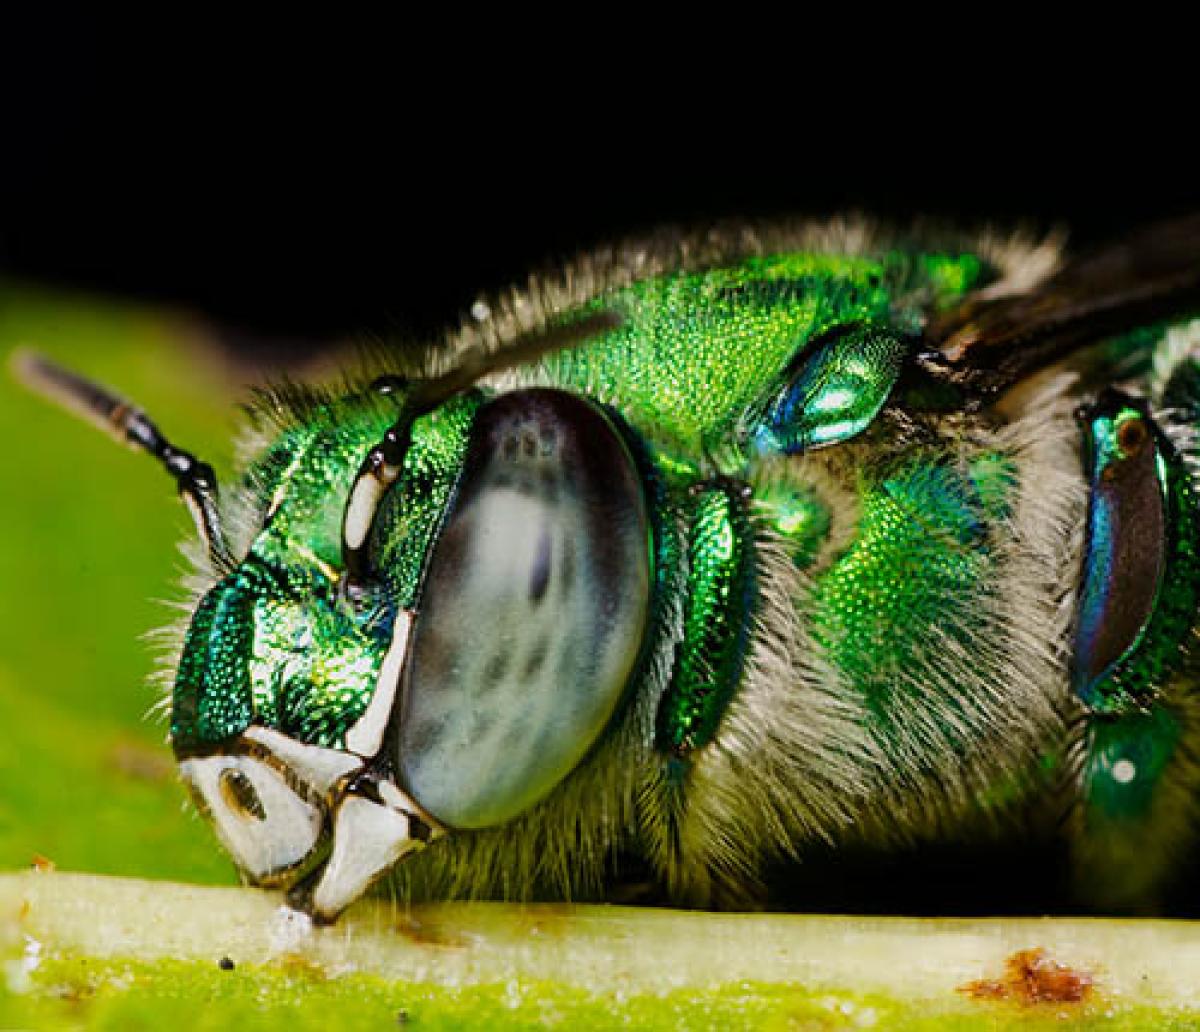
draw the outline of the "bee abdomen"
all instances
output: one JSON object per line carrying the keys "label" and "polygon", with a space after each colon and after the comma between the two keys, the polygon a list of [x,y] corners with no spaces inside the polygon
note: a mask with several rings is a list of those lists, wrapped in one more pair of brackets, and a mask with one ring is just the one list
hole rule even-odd
{"label": "bee abdomen", "polygon": [[650,585],[649,529],[641,482],[622,439],[596,405],[564,392],[541,389],[506,393],[479,411],[458,489],[430,560],[394,732],[397,766],[407,791],[434,816],[454,828],[481,828],[504,822],[535,804],[571,771],[603,731],[619,703],[635,663],[645,629]]}

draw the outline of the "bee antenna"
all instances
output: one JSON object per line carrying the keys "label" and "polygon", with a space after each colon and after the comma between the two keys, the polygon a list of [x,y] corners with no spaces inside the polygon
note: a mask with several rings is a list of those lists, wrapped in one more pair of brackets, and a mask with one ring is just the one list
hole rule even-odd
{"label": "bee antenna", "polygon": [[232,559],[220,519],[216,475],[211,466],[188,452],[172,445],[145,413],[106,388],[58,364],[34,351],[19,349],[11,355],[11,366],[17,379],[28,389],[91,423],[120,442],[146,452],[158,459],[175,481],[180,495],[189,509],[211,560],[219,567],[231,567]]}
{"label": "bee antenna", "polygon": [[621,326],[621,316],[612,310],[602,310],[574,321],[525,333],[498,349],[477,348],[468,352],[447,372],[413,384],[396,420],[364,459],[349,493],[342,526],[342,553],[347,585],[351,590],[363,580],[367,542],[382,498],[399,477],[411,441],[412,429],[416,420],[467,389],[485,376],[571,348]]}

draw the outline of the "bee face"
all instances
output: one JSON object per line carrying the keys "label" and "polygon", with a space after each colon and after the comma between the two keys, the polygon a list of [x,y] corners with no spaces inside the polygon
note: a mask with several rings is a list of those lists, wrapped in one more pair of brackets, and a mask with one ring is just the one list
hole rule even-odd
{"label": "bee face", "polygon": [[352,796],[354,779],[383,780],[434,828],[479,829],[506,823],[539,802],[576,766],[606,727],[625,692],[646,632],[652,561],[644,487],[621,431],[597,405],[567,392],[535,389],[451,402],[421,421],[402,474],[372,526],[366,575],[349,590],[334,570],[341,526],[314,485],[347,496],[362,454],[387,429],[372,398],[328,412],[326,425],[287,429],[245,479],[261,517],[243,559],[201,598],[187,632],[173,698],[172,737],[184,777],[228,850],[251,881],[264,884],[294,883],[325,839],[336,833],[334,816]]}
{"label": "bee face", "polygon": [[600,895],[617,857],[640,856],[677,903],[740,903],[756,897],[764,868],[822,842],[883,850],[1035,811],[1063,824],[1056,799],[1071,810],[1082,865],[1121,851],[1120,820],[1146,820],[1163,793],[1191,791],[1191,768],[1172,761],[1191,719],[1179,686],[1191,682],[1200,541],[1192,481],[1196,343],[1159,345],[1154,373],[1098,397],[1064,374],[1000,397],[1030,372],[1099,337],[1078,315],[1103,295],[1106,334],[1147,314],[1103,279],[1112,263],[1073,265],[1042,283],[1034,252],[990,242],[922,242],[811,230],[648,250],[515,302],[483,327],[465,327],[419,377],[369,376],[339,394],[296,389],[265,397],[257,417],[264,443],[232,492],[218,502],[212,470],[167,443],[145,417],[75,376],[41,364],[32,378],[113,421],[124,437],[161,458],[192,508],[210,557],[177,664],[170,729],[183,781],[248,879],[289,889],[295,902],[330,919],[387,870],[429,895]]}

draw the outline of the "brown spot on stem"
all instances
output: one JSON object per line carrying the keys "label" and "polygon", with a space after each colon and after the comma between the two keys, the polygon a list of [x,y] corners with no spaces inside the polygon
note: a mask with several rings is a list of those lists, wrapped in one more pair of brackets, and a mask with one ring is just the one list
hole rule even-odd
{"label": "brown spot on stem", "polygon": [[30,865],[33,870],[40,873],[48,873],[56,870],[56,865],[54,861],[44,855],[35,853],[32,857]]}
{"label": "brown spot on stem", "polygon": [[1032,948],[1015,952],[1005,960],[1005,972],[1001,978],[972,981],[959,987],[958,991],[978,1000],[1009,1000],[1025,1004],[1050,1003],[1076,1003],[1086,1001],[1096,984],[1090,973],[1063,965],[1051,958],[1043,948]]}
{"label": "brown spot on stem", "polygon": [[274,966],[288,975],[308,979],[312,981],[326,981],[330,977],[328,971],[320,964],[301,953],[295,952],[287,952],[275,958],[273,962]]}
{"label": "brown spot on stem", "polygon": [[409,917],[400,920],[397,925],[398,931],[419,945],[451,949],[465,949],[472,945],[470,938],[436,923],[422,921],[414,917]]}

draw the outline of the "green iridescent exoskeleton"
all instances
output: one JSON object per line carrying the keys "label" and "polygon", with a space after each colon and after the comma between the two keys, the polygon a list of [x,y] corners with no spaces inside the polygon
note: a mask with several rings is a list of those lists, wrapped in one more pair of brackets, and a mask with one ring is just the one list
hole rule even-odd
{"label": "green iridescent exoskeleton", "polygon": [[390,635],[395,611],[412,603],[426,554],[461,465],[477,396],[464,397],[418,424],[401,479],[404,503],[398,506],[399,493],[381,514],[376,530],[386,573],[375,596],[351,606],[338,592],[341,511],[328,500],[345,498],[359,457],[385,431],[395,414],[395,402],[371,395],[306,403],[307,421],[284,431],[245,475],[245,483],[262,508],[261,525],[239,567],[211,589],[200,604],[185,641],[174,697],[171,732],[178,749],[225,741],[255,722],[296,737],[300,741],[326,747],[342,744],[346,730],[361,717],[371,697]]}
{"label": "green iridescent exoskeleton", "polygon": [[[241,564],[200,603],[180,669],[175,742],[209,742],[258,723],[315,745],[340,748],[378,690],[399,612],[421,621],[423,592],[455,563],[454,605],[487,614],[469,592],[505,592],[460,563],[458,543],[429,565],[455,497],[480,488],[458,482],[480,408],[508,392],[548,387],[596,400],[614,415],[643,479],[650,537],[643,561],[654,582],[644,640],[623,704],[576,773],[529,813],[591,812],[590,791],[646,821],[630,848],[654,858],[680,900],[741,899],[747,884],[721,872],[746,848],[711,830],[727,812],[725,758],[747,749],[742,763],[770,773],[744,788],[756,817],[737,817],[740,837],[760,841],[770,827],[823,827],[822,835],[917,839],[968,813],[1014,812],[1048,789],[1046,758],[1072,748],[1053,731],[1069,707],[1062,655],[1085,657],[1084,630],[1137,607],[1128,589],[1097,592],[1104,546],[1095,515],[1134,505],[1134,491],[1104,472],[1113,463],[1094,418],[1082,439],[1070,413],[1080,400],[1068,390],[1032,401],[1015,417],[960,413],[960,389],[933,381],[912,363],[930,318],[1011,273],[1003,254],[886,247],[845,252],[799,247],[667,264],[625,281],[615,272],[569,302],[547,294],[544,310],[616,313],[618,325],[437,407],[415,427],[403,474],[381,502],[367,545],[372,571],[349,604],[339,581],[341,500],[403,399],[357,395],[300,411],[246,477],[267,516]],[[534,599],[440,632],[396,690],[407,714],[453,714],[455,705],[504,714],[488,744],[495,716],[428,727],[396,724],[400,768],[422,772],[407,787],[476,826],[506,806],[494,791],[466,790],[459,774],[436,775],[452,735],[462,735],[464,771],[505,761],[499,746],[532,736],[518,675],[543,677],[549,644],[535,632],[541,577],[554,584],[601,545],[578,525],[576,561],[533,543],[528,567],[514,554],[508,576],[532,576]],[[1171,768],[1179,722],[1168,711],[1095,727],[1085,739],[1082,789],[1091,815],[1126,810]],[[1139,678],[1136,698],[1164,697],[1195,607],[1188,586],[1154,589],[1112,684]],[[1158,426],[1148,423],[1154,490],[1163,492],[1163,533],[1146,547],[1172,569],[1185,569],[1190,545],[1190,478]],[[407,861],[408,877],[433,892],[451,891],[446,871],[481,890],[475,852],[494,837],[537,885],[547,877],[502,827],[455,833],[439,845],[446,868],[423,856]],[[1055,600],[1073,579],[1072,525],[1086,526],[1079,617]],[[493,471],[481,512],[506,513],[502,490],[535,481],[515,467],[515,479]],[[1088,524],[1075,455],[1088,440],[1096,453]],[[555,468],[539,503],[553,512],[569,472]],[[1134,786],[1111,780],[1125,752],[1140,756]],[[1160,337],[1146,331],[1113,348],[1128,365],[1130,347],[1154,349]],[[653,719],[650,745],[635,732],[637,711]],[[518,552],[529,533],[495,528]],[[456,704],[453,671],[474,687]],[[578,834],[598,843],[599,828],[584,817]]]}
{"label": "green iridescent exoskeleton", "polygon": [[[919,663],[925,626],[941,621],[952,627],[955,613],[979,610],[990,587],[991,559],[986,544],[987,519],[968,470],[940,465],[933,456],[910,463],[862,486],[862,513],[855,542],[820,579],[816,588],[815,633],[834,662],[870,696],[895,691],[897,672],[911,669]],[[890,701],[885,697],[877,700],[884,707]]]}
{"label": "green iridescent exoskeleton", "polygon": [[[755,247],[643,264],[644,274],[597,276],[582,293],[540,296],[547,319],[611,312],[618,324],[436,406],[416,424],[401,476],[380,501],[366,547],[371,566],[347,599],[338,536],[343,500],[403,399],[358,396],[299,411],[246,477],[267,515],[240,565],[198,606],[176,690],[176,744],[203,743],[261,724],[310,744],[341,748],[384,686],[398,698],[391,726],[414,799],[469,825],[400,869],[431,893],[555,883],[531,841],[549,842],[555,814],[573,813],[584,855],[613,847],[603,812],[629,814],[625,850],[648,857],[677,900],[744,899],[753,853],[790,853],[808,834],[876,843],[934,838],[942,827],[1048,808],[1073,766],[1045,758],[1080,754],[1081,864],[1124,855],[1118,841],[1153,809],[1159,786],[1177,780],[1177,742],[1188,731],[1172,700],[1194,622],[1192,481],[1182,451],[1144,408],[1138,410],[1147,445],[1140,462],[1124,463],[1098,407],[1082,434],[1071,413],[1089,398],[1061,384],[999,413],[962,405],[962,388],[919,365],[926,325],[981,288],[993,293],[1020,261],[998,249]],[[553,706],[583,706],[592,690],[610,698],[617,685],[577,673],[582,639],[563,618],[562,664],[541,624],[541,598],[558,592],[604,627],[609,586],[578,595],[577,564],[616,562],[563,499],[581,496],[557,458],[539,475],[540,431],[511,431],[512,475],[501,465],[458,482],[482,412],[498,399],[548,387],[604,405],[642,476],[648,538],[638,573],[654,584],[625,699],[574,774],[505,751],[559,724],[538,690],[554,663],[572,672]],[[514,823],[498,786],[463,782],[509,768],[558,789]],[[1108,362],[1150,370],[1163,335],[1142,329],[1110,344]],[[403,612],[411,613],[422,643],[413,671],[383,671]],[[1127,713],[1072,742],[1071,691],[1100,713]],[[436,631],[420,623],[424,612],[463,611],[470,624]],[[1122,642],[1117,659],[1094,671],[1095,637]],[[483,532],[478,511],[500,537],[474,557],[468,542]],[[583,456],[582,431],[565,424],[555,433]],[[1185,364],[1172,380],[1176,411],[1187,398]],[[575,895],[602,881],[592,870],[568,880]],[[489,339],[465,328],[456,345],[465,352]],[[1118,513],[1143,531],[1102,533]],[[1060,599],[1079,577],[1078,614]],[[1086,447],[1094,459],[1081,479],[1078,456]],[[729,763],[759,775],[733,779]],[[1160,528],[1146,521],[1158,497]]]}
{"label": "green iridescent exoskeleton", "polygon": [[761,511],[769,526],[786,544],[786,548],[794,564],[800,569],[808,569],[816,560],[831,531],[831,517],[829,507],[810,486],[786,482],[763,485],[758,495]]}
{"label": "green iridescent exoskeleton", "polygon": [[[622,316],[622,327],[586,346],[550,358],[551,378],[590,389],[603,398],[619,388],[621,404],[636,412],[638,423],[656,438],[666,437],[690,459],[698,446],[725,444],[741,419],[811,343],[836,328],[875,324],[902,332],[919,326],[924,304],[949,302],[986,276],[985,264],[973,254],[923,255],[895,251],[872,255],[801,253],[757,256],[726,266],[647,278],[592,302]],[[883,376],[892,364],[891,349],[879,349]]]}
{"label": "green iridescent exoskeleton", "polygon": [[187,784],[239,865],[253,881],[290,887],[293,902],[328,921],[389,869],[398,892],[412,897],[607,898],[627,880],[676,905],[824,905],[815,871],[838,851],[884,861],[964,849],[971,866],[1007,843],[1048,842],[1070,855],[1068,885],[1047,871],[1027,880],[1093,906],[1142,911],[1170,898],[1178,858],[1200,847],[1197,470],[1200,466],[1200,222],[1138,237],[1091,258],[1065,259],[1052,244],[924,231],[898,235],[853,222],[656,238],[596,257],[489,306],[417,361],[389,352],[335,392],[291,388],[263,398],[254,454],[235,489],[218,499],[212,469],[169,444],[145,417],[92,383],[42,362],[29,378],[103,420],[165,465],[191,507],[208,554],[176,669],[170,734]]}

